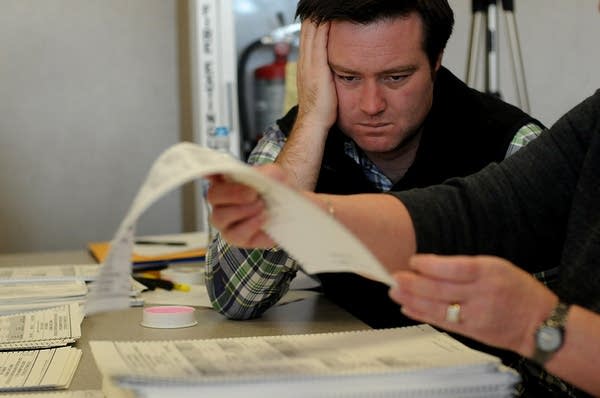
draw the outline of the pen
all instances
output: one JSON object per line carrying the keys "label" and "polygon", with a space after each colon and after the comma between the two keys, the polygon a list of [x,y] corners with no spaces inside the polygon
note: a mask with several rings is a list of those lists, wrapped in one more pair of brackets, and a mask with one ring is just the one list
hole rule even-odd
{"label": "pen", "polygon": [[164,241],[144,240],[137,240],[136,239],[135,244],[142,245],[154,245],[175,246],[187,246],[187,243],[183,241]]}
{"label": "pen", "polygon": [[190,291],[190,286],[186,284],[178,283],[163,279],[152,277],[133,276],[134,279],[140,283],[149,288],[147,289],[153,290],[156,288],[160,288],[166,290],[175,290],[187,292]]}

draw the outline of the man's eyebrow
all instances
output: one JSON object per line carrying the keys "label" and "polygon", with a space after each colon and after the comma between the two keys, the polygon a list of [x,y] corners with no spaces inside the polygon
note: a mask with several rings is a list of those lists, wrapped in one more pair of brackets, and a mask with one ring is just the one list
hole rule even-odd
{"label": "man's eyebrow", "polygon": [[340,72],[351,74],[356,74],[356,72],[348,68],[329,62],[329,67],[334,70]]}
{"label": "man's eyebrow", "polygon": [[396,67],[381,71],[380,74],[388,74],[409,73],[413,72],[417,70],[417,66],[413,65],[405,65],[407,66],[402,66]]}
{"label": "man's eyebrow", "polygon": [[[417,69],[417,65],[406,65],[402,66],[399,66],[380,71],[379,70],[378,74],[384,74],[386,75],[404,73],[409,73],[413,72]],[[332,63],[329,63],[330,68],[335,71],[338,72],[350,74],[360,74],[358,72],[346,67]]]}

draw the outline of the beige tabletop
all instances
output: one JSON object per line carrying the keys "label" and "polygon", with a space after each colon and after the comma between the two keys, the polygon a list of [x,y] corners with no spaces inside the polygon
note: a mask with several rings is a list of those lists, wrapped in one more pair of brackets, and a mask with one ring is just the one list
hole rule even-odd
{"label": "beige tabletop", "polygon": [[[367,325],[353,317],[321,296],[307,299],[271,308],[259,319],[243,321],[228,320],[213,310],[197,307],[196,314],[198,324],[192,327],[176,329],[152,329],[141,326],[142,308],[135,308],[87,316],[82,323],[82,337],[75,345],[84,351],[70,390],[101,389],[101,377],[93,359],[89,346],[90,340],[144,340],[193,339],[248,336],[315,333],[370,329]],[[66,264],[78,264],[93,263],[93,259],[84,251],[67,252],[8,254],[0,255],[0,266]]]}

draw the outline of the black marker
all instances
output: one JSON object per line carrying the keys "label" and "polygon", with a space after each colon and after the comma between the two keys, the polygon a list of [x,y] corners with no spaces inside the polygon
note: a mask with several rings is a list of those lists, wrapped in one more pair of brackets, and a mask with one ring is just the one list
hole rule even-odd
{"label": "black marker", "polygon": [[180,241],[164,241],[144,240],[137,240],[136,239],[135,244],[144,245],[154,245],[175,246],[186,246],[187,244],[186,242]]}

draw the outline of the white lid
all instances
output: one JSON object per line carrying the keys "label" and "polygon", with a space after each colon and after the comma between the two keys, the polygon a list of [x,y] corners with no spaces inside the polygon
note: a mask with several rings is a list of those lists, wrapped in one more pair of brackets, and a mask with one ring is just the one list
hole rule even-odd
{"label": "white lid", "polygon": [[143,309],[143,318],[141,325],[145,327],[156,328],[180,328],[193,326],[197,324],[194,313],[195,311],[194,307],[184,306],[156,306],[152,307],[148,307]]}

